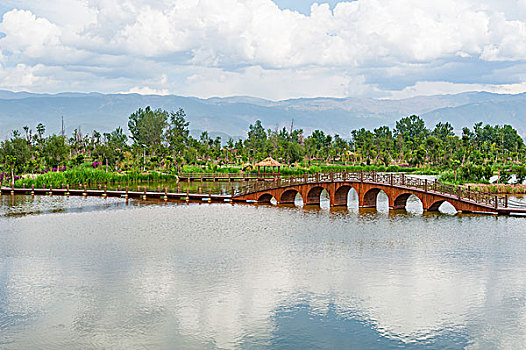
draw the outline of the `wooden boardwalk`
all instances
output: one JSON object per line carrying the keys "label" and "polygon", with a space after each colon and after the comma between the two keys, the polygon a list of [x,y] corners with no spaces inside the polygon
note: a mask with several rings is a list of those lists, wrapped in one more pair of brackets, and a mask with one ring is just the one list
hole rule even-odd
{"label": "wooden boardwalk", "polygon": [[145,188],[141,191],[119,190],[92,189],[54,188],[16,188],[2,187],[0,192],[4,195],[41,195],[97,197],[114,197],[128,199],[142,199],[181,200],[220,202],[231,201],[232,195],[211,194],[211,193],[206,194],[188,193],[177,193],[165,191],[150,191]]}

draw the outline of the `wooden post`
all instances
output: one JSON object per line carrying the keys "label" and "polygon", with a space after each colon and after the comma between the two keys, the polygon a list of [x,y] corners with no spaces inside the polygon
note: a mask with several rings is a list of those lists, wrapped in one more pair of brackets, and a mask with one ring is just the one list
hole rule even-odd
{"label": "wooden post", "polygon": [[429,180],[425,179],[424,184],[424,190],[427,194],[428,190],[428,181]]}
{"label": "wooden post", "polygon": [[495,204],[495,209],[498,209],[498,196],[496,195],[494,196]]}
{"label": "wooden post", "polygon": [[461,199],[461,187],[458,187],[457,190],[457,195],[458,199]]}
{"label": "wooden post", "polygon": [[331,183],[334,182],[334,172],[335,171],[331,170],[330,177]]}
{"label": "wooden post", "polygon": [[234,193],[235,193],[233,186],[231,189],[231,199],[235,198],[234,197]]}
{"label": "wooden post", "polygon": [[186,201],[189,201],[189,188],[187,188],[186,191]]}
{"label": "wooden post", "polygon": [[393,175],[391,172],[390,177],[390,185],[393,186]]}
{"label": "wooden post", "polygon": [[35,196],[33,195],[35,195],[34,188],[34,184],[32,184],[31,189],[31,195]]}
{"label": "wooden post", "polygon": [[403,186],[404,184],[405,186],[405,174],[400,175],[402,176],[402,181],[401,181]]}
{"label": "wooden post", "polygon": [[69,191],[70,193],[70,186],[68,183],[66,186],[66,195],[69,196],[70,195]]}
{"label": "wooden post", "polygon": [[198,193],[201,194],[202,194],[202,189],[199,185],[198,189]]}
{"label": "wooden post", "polygon": [[363,183],[364,178],[363,174],[363,170],[361,170],[360,175],[360,182]]}
{"label": "wooden post", "polygon": [[210,203],[212,200],[211,190],[209,188],[208,197],[208,202]]}
{"label": "wooden post", "polygon": [[87,185],[84,185],[84,189],[83,196],[87,196]]}
{"label": "wooden post", "polygon": [[107,195],[107,185],[105,185],[104,188],[104,196],[106,199]]}
{"label": "wooden post", "polygon": [[127,185],[125,188],[125,199],[129,199],[128,198],[129,187]]}
{"label": "wooden post", "polygon": [[167,201],[168,199],[168,186],[165,186],[164,191],[164,200]]}
{"label": "wooden post", "polygon": [[53,188],[51,184],[49,190],[50,191],[49,194],[51,197],[53,194]]}
{"label": "wooden post", "polygon": [[505,198],[505,206],[507,209],[508,205],[508,196],[506,193]]}

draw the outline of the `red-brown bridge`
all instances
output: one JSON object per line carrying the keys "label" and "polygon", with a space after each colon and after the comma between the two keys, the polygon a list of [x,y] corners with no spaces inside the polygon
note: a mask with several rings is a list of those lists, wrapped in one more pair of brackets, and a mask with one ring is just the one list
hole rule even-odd
{"label": "red-brown bridge", "polygon": [[232,196],[233,201],[254,201],[258,203],[270,203],[273,197],[278,204],[294,204],[297,193],[301,196],[305,205],[320,205],[320,193],[324,190],[328,191],[331,206],[347,206],[348,193],[351,189],[355,190],[358,196],[359,208],[375,208],[378,194],[381,190],[387,195],[390,209],[405,209],[408,198],[412,195],[416,196],[422,203],[424,211],[437,211],[444,202],[449,202],[458,212],[471,213],[503,214],[526,213],[526,205],[508,198],[507,196],[499,196],[472,190],[464,187],[443,184],[436,181],[400,174],[342,172],[306,175],[302,177],[291,177],[287,179],[276,178],[273,182],[255,182],[247,185]]}

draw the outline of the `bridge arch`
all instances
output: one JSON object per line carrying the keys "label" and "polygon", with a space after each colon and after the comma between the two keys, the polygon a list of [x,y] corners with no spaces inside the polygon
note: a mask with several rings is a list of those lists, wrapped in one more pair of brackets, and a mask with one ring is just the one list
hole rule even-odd
{"label": "bridge arch", "polygon": [[336,189],[334,193],[334,197],[332,205],[342,207],[349,206],[350,202],[350,196],[356,196],[355,199],[358,195],[358,193],[354,187],[349,185],[343,185]]}
{"label": "bridge arch", "polygon": [[320,205],[322,192],[325,190],[330,195],[329,191],[325,188],[321,186],[316,186],[309,189],[304,199],[304,204],[307,205]]}
{"label": "bridge arch", "polygon": [[437,200],[431,204],[427,210],[431,212],[442,212],[450,214],[454,214],[454,213],[459,211],[455,205],[455,204],[449,201],[444,199],[439,199],[441,200]]}
{"label": "bridge arch", "polygon": [[295,204],[296,198],[299,194],[301,198],[301,195],[298,190],[294,189],[287,189],[289,190],[285,190],[281,195],[279,199],[279,203],[282,204]]}
{"label": "bridge arch", "polygon": [[275,201],[275,198],[271,195],[273,194],[267,193],[263,193],[259,195],[257,201],[259,203],[271,204],[271,202],[274,198]]}
{"label": "bridge arch", "polygon": [[[414,211],[412,210],[419,211],[419,212],[423,210],[423,201],[421,197],[414,193],[406,192],[407,193],[402,193],[397,196],[394,200],[392,204],[392,209],[405,209],[403,210]],[[409,206],[409,210],[408,209],[408,200],[410,200],[411,199],[417,199],[418,203],[419,202],[415,210],[415,206],[412,202]]]}
{"label": "bridge arch", "polygon": [[359,207],[366,208],[389,209],[389,204],[387,204],[387,208],[385,208],[377,206],[378,202],[378,198],[379,194],[381,194],[386,197],[387,197],[387,203],[391,202],[390,201],[389,197],[385,191],[381,188],[379,188],[375,187],[370,189],[363,194],[362,200]]}

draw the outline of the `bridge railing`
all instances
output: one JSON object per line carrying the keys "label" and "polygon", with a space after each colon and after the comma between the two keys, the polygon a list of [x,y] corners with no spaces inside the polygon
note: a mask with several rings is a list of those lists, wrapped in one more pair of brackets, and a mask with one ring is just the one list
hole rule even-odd
{"label": "bridge railing", "polygon": [[433,192],[460,200],[467,201],[495,208],[501,207],[520,208],[524,208],[526,204],[516,201],[510,200],[506,197],[500,197],[496,195],[479,191],[476,191],[460,186],[441,183],[435,180],[430,180],[403,174],[394,174],[370,172],[344,172],[334,173],[325,173],[307,174],[300,176],[285,178],[278,178],[273,181],[263,182],[257,182],[248,184],[235,190],[235,195],[241,195],[295,185],[334,182],[361,182],[374,183],[420,190],[426,192]]}

